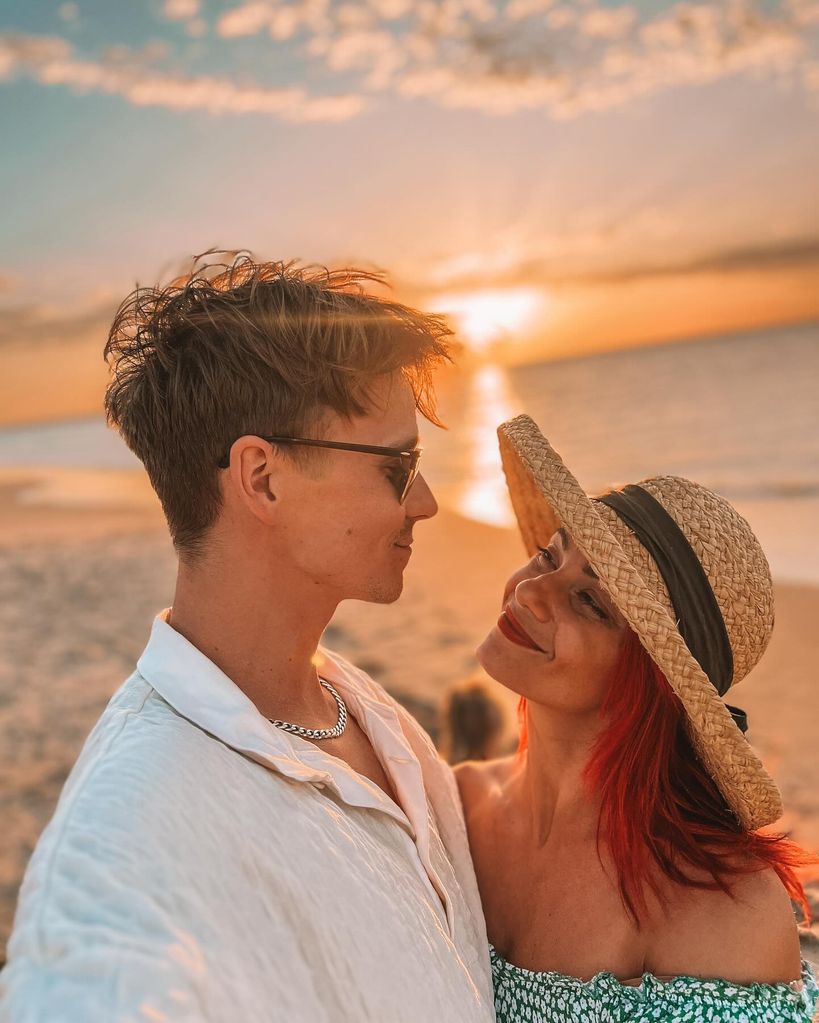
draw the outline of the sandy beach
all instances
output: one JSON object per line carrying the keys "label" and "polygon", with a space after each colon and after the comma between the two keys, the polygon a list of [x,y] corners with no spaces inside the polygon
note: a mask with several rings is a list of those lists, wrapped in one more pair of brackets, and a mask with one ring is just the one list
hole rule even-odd
{"label": "sandy beach", "polygon": [[[172,601],[175,560],[156,501],[139,475],[131,473],[64,473],[5,470],[0,480],[0,774],[4,778],[0,799],[5,838],[0,855],[0,947],[5,947],[21,877],[36,839],[51,815],[62,784],[90,728],[115,689],[130,674],[148,636],[153,615]],[[504,578],[523,556],[517,533],[480,524],[443,509],[433,521],[416,526],[416,545],[401,601],[381,607],[351,602],[340,607],[325,636],[326,645],[355,661],[407,704],[433,733],[438,728],[437,711],[449,687],[477,670],[472,652],[497,615]],[[788,811],[781,825],[803,844],[819,849],[819,749],[816,737],[819,587],[778,582],[775,636],[762,663],[738,690],[736,700],[748,711],[753,742],[780,785]],[[806,934],[804,947],[811,958],[819,960],[819,940]],[[510,736],[514,727],[514,701],[496,687],[507,708]],[[819,912],[819,886],[811,889]]]}

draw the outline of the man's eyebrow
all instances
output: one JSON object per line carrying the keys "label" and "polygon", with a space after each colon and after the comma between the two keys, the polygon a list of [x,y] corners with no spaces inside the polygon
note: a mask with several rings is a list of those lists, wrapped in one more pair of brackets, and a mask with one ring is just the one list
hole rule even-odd
{"label": "man's eyebrow", "polygon": [[417,433],[414,437],[403,440],[399,442],[390,444],[384,446],[403,451],[410,451],[418,445],[420,439]]}

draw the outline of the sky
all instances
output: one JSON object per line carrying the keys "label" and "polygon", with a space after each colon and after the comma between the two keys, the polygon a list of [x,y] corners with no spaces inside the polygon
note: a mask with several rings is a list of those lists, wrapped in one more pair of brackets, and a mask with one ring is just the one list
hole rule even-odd
{"label": "sky", "polygon": [[386,272],[399,299],[450,313],[469,350],[514,362],[819,317],[819,0],[750,0],[610,3],[593,0],[153,0],[5,1],[0,14],[0,355],[10,361],[102,345],[114,308],[134,285],[170,278],[209,247],[248,248],[261,258],[375,267]]}

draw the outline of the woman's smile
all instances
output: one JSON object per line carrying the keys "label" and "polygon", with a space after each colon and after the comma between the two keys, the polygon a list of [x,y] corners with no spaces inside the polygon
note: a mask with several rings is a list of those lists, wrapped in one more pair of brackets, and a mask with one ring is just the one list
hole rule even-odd
{"label": "woman's smile", "polygon": [[497,624],[498,628],[502,635],[510,641],[516,644],[536,651],[540,653],[546,653],[543,649],[534,642],[534,641],[517,621],[509,610],[505,609],[499,617]]}

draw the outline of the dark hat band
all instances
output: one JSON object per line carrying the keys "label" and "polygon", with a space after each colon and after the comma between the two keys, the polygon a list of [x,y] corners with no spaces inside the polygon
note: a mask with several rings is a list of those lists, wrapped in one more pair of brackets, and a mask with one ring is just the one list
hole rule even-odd
{"label": "dark hat band", "polygon": [[[686,645],[720,695],[725,696],[733,677],[733,655],[723,616],[704,569],[687,538],[669,513],[649,492],[637,485],[628,485],[621,490],[611,492],[596,499],[614,511],[620,519],[632,532],[653,559],[666,585],[677,619],[677,626]],[[747,726],[744,714],[736,708],[729,708],[739,727]]]}

